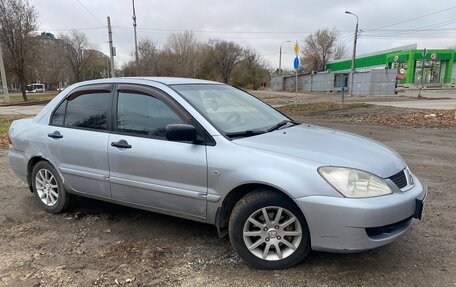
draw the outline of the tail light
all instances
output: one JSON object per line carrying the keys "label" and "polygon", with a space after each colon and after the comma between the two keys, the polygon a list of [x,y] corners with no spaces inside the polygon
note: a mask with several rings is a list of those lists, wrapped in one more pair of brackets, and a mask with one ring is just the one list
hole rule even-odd
{"label": "tail light", "polygon": [[10,146],[12,146],[12,142],[10,137],[8,133],[7,136],[7,144]]}

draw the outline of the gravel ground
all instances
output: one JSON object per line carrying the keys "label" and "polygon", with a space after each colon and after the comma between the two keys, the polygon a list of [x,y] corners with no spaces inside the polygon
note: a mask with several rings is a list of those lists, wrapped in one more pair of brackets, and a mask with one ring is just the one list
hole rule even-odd
{"label": "gravel ground", "polygon": [[[390,126],[358,122],[351,120],[351,111],[332,111],[295,116],[297,120],[357,133],[380,141],[396,149],[406,159],[412,170],[430,187],[424,220],[416,223],[404,237],[385,247],[357,254],[336,254],[312,252],[307,260],[295,267],[279,271],[265,271],[253,269],[245,264],[233,251],[227,238],[219,239],[215,227],[207,225],[82,198],[76,198],[68,212],[60,215],[51,215],[42,211],[25,184],[19,181],[8,167],[6,151],[0,152],[0,161],[2,181],[0,187],[0,286],[276,286],[456,286],[456,180],[454,171],[456,159],[456,135],[453,128],[434,128]],[[363,111],[367,114],[383,113],[382,109],[369,108]],[[358,110],[357,115],[362,114],[363,110]]]}

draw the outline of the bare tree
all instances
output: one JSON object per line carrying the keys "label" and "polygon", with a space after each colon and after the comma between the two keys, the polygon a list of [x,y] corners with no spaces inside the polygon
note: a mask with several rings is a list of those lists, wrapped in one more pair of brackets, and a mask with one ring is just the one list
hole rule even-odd
{"label": "bare tree", "polygon": [[61,36],[62,43],[64,48],[64,57],[68,64],[73,74],[74,80],[78,82],[84,79],[84,70],[91,57],[93,51],[90,47],[88,40],[85,34],[77,31],[72,31],[69,35],[65,35]]}
{"label": "bare tree", "polygon": [[212,52],[213,48],[210,43],[200,43],[198,46],[198,51],[196,57],[197,66],[196,67],[196,77],[204,79],[213,80],[213,81],[217,80],[217,72],[215,68],[214,63]]}
{"label": "bare tree", "polygon": [[234,84],[245,87],[247,86],[256,90],[260,87],[262,83],[268,82],[270,74],[268,70],[268,66],[266,63],[257,52],[251,49],[246,49],[242,60],[234,70],[232,76]]}
{"label": "bare tree", "polygon": [[217,71],[223,80],[224,83],[228,83],[231,73],[236,65],[239,63],[242,58],[243,54],[243,48],[239,45],[233,42],[222,40],[214,40],[210,42],[212,49],[212,56],[216,71]]}
{"label": "bare tree", "polygon": [[37,13],[34,7],[30,5],[27,0],[0,0],[0,40],[7,47],[12,59],[13,69],[19,81],[22,94],[24,100],[27,101],[27,97],[25,88],[27,81],[25,71],[27,57],[31,46],[32,36],[37,27]]}
{"label": "bare tree", "polygon": [[158,54],[159,52],[155,45],[152,41],[148,39],[144,39],[139,42],[138,47],[139,68],[138,70],[141,75],[150,76],[157,76],[157,70]]}
{"label": "bare tree", "polygon": [[150,39],[141,39],[138,44],[138,53],[139,63],[137,67],[134,61],[128,62],[123,68],[123,75],[128,76],[136,75],[138,74],[144,76],[176,76],[177,72],[177,65],[176,58],[172,52],[168,48],[159,50],[155,45]]}
{"label": "bare tree", "polygon": [[333,59],[330,60],[336,60],[341,59],[347,56],[347,48],[346,46],[342,44],[339,44],[335,47]]}
{"label": "bare tree", "polygon": [[33,46],[31,49],[31,56],[28,60],[28,71],[31,75],[30,80],[47,84],[47,88],[56,88],[69,81],[71,74],[67,64],[64,59],[63,54],[63,47],[59,41],[60,40],[55,39],[53,34],[44,32],[39,36],[34,38]]}
{"label": "bare tree", "polygon": [[188,31],[181,33],[174,33],[170,35],[167,41],[166,47],[172,55],[174,55],[177,61],[176,65],[177,71],[177,75],[184,77],[188,77],[193,76],[196,74],[195,68],[196,64],[195,54],[197,49],[198,43],[193,33]]}
{"label": "bare tree", "polygon": [[320,29],[306,37],[304,41],[304,48],[302,52],[301,62],[303,67],[304,72],[320,71],[324,71],[327,63],[332,60],[345,56],[346,52],[345,46],[337,43],[339,33],[334,29],[324,28],[326,29]]}
{"label": "bare tree", "polygon": [[103,78],[107,78],[109,71],[108,72],[109,67],[108,62],[109,64],[109,57],[103,53],[97,50],[89,50],[87,52],[88,56],[87,63],[84,69],[85,80]]}

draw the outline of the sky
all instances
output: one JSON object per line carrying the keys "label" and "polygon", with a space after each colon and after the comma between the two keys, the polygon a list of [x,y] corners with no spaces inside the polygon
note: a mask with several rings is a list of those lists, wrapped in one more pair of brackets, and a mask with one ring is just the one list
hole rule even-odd
{"label": "sky", "polygon": [[[357,47],[357,55],[364,54],[410,44],[417,44],[419,48],[456,48],[456,0],[374,0],[331,0],[308,1],[300,0],[191,0],[135,0],[138,34],[138,40],[149,38],[159,47],[163,47],[169,34],[188,30],[194,32],[197,38],[203,41],[211,39],[223,39],[233,41],[256,50],[272,68],[277,68],[279,60],[279,47],[283,41],[292,41],[283,45],[282,68],[293,68],[294,46],[296,41],[302,45],[304,38],[318,29],[333,28],[339,32],[340,43],[346,45],[349,58],[353,47],[353,38],[356,21],[355,16],[344,14],[348,10],[358,15],[360,34]],[[113,28],[113,40],[117,53],[115,60],[118,67],[131,59],[134,46],[134,37],[132,23],[132,0],[29,0],[38,12],[39,31],[53,32],[56,36],[67,33],[72,29],[84,32],[95,47],[107,55],[109,50],[106,18],[110,15]]]}

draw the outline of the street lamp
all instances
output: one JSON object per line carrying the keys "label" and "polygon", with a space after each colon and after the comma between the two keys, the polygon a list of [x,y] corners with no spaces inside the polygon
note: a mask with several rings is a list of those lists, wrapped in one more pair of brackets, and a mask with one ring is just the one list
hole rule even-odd
{"label": "street lamp", "polygon": [[282,54],[282,45],[286,43],[290,43],[291,41],[289,40],[287,41],[285,41],[280,44],[280,48],[279,63],[279,72],[282,76],[281,64]]}
{"label": "street lamp", "polygon": [[348,14],[352,15],[356,17],[356,22],[354,38],[353,53],[352,60],[351,75],[351,79],[350,94],[352,97],[353,93],[353,82],[355,70],[355,62],[356,52],[356,48],[358,33],[358,24],[359,20],[357,15],[349,11],[345,11],[346,14]]}

